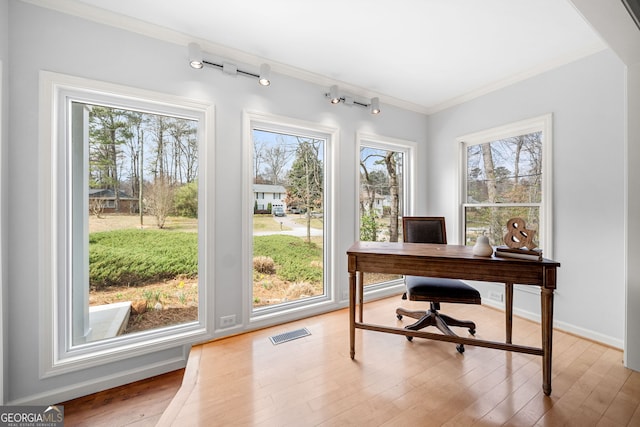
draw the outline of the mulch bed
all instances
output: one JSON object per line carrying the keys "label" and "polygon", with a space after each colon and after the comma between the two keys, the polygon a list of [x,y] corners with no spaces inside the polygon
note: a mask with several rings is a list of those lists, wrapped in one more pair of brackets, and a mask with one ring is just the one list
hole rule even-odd
{"label": "mulch bed", "polygon": [[184,308],[168,308],[160,310],[151,309],[141,314],[131,314],[129,320],[125,333],[132,333],[162,327],[194,321],[198,320],[198,307],[186,307]]}

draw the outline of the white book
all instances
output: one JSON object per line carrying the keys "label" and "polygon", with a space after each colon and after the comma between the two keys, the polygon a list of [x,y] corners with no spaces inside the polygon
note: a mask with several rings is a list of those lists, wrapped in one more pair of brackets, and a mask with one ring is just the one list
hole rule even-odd
{"label": "white book", "polygon": [[543,256],[539,255],[519,253],[500,251],[495,251],[495,256],[500,257],[510,258],[514,258],[528,260],[541,261]]}

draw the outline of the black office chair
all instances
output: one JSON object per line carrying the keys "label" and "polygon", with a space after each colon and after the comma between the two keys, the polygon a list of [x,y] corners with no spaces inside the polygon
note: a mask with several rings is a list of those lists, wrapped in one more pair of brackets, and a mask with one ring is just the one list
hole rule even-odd
{"label": "black office chair", "polygon": [[[474,322],[466,320],[458,320],[444,314],[439,313],[441,302],[452,303],[481,304],[481,297],[479,291],[460,280],[417,276],[405,276],[406,292],[403,298],[415,301],[430,301],[430,309],[426,311],[422,310],[418,311],[407,310],[401,307],[396,310],[397,318],[401,321],[404,315],[419,320],[404,328],[410,330],[417,330],[430,326],[436,326],[444,335],[457,336],[450,328],[450,326],[464,327],[468,328],[470,334],[475,335],[476,326]],[[418,243],[429,243],[446,244],[446,230],[444,217],[403,217],[403,242]],[[458,344],[456,348],[459,353],[464,353],[464,344]],[[407,340],[411,341],[413,337],[407,336]]]}

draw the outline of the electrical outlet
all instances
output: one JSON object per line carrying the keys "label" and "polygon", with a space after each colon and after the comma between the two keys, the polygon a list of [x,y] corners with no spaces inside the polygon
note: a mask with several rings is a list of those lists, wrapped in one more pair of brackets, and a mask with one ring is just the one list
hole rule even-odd
{"label": "electrical outlet", "polygon": [[489,294],[489,299],[499,302],[503,302],[504,295],[502,292],[494,291],[490,291]]}
{"label": "electrical outlet", "polygon": [[226,328],[234,326],[236,323],[236,315],[230,315],[228,316],[224,316],[220,317],[220,327],[222,328]]}

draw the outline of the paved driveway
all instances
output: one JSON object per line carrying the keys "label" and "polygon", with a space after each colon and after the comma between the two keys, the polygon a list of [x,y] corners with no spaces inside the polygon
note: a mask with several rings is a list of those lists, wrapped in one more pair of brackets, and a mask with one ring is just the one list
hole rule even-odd
{"label": "paved driveway", "polygon": [[[290,228],[290,230],[280,231],[268,231],[254,232],[255,236],[278,234],[295,236],[300,237],[306,237],[307,233],[306,226],[302,224],[297,224],[294,220],[303,216],[296,214],[290,214],[283,217],[272,217],[275,222],[282,225],[283,228]],[[323,230],[314,228],[310,229],[311,236],[322,236]]]}

